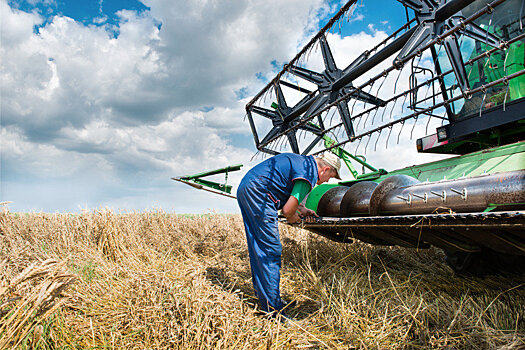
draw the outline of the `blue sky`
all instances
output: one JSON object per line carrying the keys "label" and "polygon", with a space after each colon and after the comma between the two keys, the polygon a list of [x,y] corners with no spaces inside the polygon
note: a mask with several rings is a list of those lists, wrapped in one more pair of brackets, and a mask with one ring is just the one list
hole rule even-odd
{"label": "blue sky", "polygon": [[[238,212],[235,201],[198,191],[169,179],[174,176],[194,173],[243,162],[245,171],[262,158],[254,156],[256,152],[248,123],[243,121],[245,105],[275,73],[275,62],[286,63],[339,8],[340,1],[304,0],[251,0],[230,2],[166,0],[92,1],[40,0],[9,1],[0,0],[2,44],[0,50],[0,73],[2,83],[0,201],[11,201],[9,208],[13,211],[77,212],[84,209],[107,207],[117,210],[145,210],[155,208],[182,213],[214,211],[221,212]],[[397,1],[374,1],[362,2],[339,36],[351,38],[359,33],[372,42],[405,23],[404,10]],[[242,172],[229,178],[234,186],[240,179]],[[346,63],[342,54],[339,64],[343,69]]]}
{"label": "blue sky", "polygon": [[49,19],[56,15],[69,17],[86,25],[92,25],[90,24],[101,25],[107,23],[117,25],[118,21],[117,12],[121,10],[129,10],[139,12],[143,12],[150,9],[141,2],[134,0],[111,0],[89,1],[67,1],[63,0],[53,1],[47,1],[29,0],[21,1],[11,0],[7,3],[12,7],[28,12],[37,11],[43,16]]}

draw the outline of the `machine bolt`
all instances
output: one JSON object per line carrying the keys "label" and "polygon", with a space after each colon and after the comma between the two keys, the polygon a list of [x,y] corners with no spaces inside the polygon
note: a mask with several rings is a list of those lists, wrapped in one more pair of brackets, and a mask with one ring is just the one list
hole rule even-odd
{"label": "machine bolt", "polygon": [[400,196],[401,195],[395,196],[398,198],[405,201],[408,205],[411,205],[412,201],[412,198],[410,194],[408,194],[407,198]]}
{"label": "machine bolt", "polygon": [[421,196],[417,194],[413,193],[411,195],[413,196],[424,200],[424,203],[427,203],[428,201],[428,195],[425,191],[424,196]]}

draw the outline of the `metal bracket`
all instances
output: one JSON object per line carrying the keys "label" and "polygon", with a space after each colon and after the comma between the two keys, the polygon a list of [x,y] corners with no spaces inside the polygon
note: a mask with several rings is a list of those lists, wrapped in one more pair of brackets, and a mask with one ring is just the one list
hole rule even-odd
{"label": "metal bracket", "polygon": [[[195,188],[205,190],[214,193],[232,198],[237,198],[231,194],[232,190],[232,186],[227,184],[228,176],[229,172],[241,170],[243,164],[238,164],[218,169],[192,175],[170,178],[173,180],[184,183]],[[223,172],[225,175],[225,179],[224,183],[220,183],[213,181],[207,180],[201,178],[213,175],[222,174]]]}
{"label": "metal bracket", "polygon": [[461,198],[466,201],[467,199],[467,189],[465,188],[462,189],[462,191],[456,190],[458,189],[450,188],[451,191],[460,195],[461,195]]}

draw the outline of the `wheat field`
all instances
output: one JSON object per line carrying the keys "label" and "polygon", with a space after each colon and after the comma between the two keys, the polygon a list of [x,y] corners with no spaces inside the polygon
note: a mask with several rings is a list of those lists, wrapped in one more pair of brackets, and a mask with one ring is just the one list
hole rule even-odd
{"label": "wheat field", "polygon": [[107,210],[97,210],[78,214],[11,213],[5,210],[0,216],[0,348],[41,349],[377,349],[525,349],[525,277],[459,278],[446,266],[442,252],[437,249],[419,251],[393,247],[376,247],[361,243],[343,244],[332,242],[303,230],[284,225],[280,227],[283,250],[281,289],[284,298],[296,301],[296,305],[286,312],[294,318],[288,322],[268,318],[257,311],[252,286],[242,219],[236,215],[219,215],[183,216],[157,211],[134,213],[117,213]]}

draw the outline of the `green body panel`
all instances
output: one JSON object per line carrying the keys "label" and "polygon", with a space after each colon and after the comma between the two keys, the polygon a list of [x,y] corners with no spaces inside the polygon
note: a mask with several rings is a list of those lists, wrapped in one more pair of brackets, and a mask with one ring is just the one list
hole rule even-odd
{"label": "green body panel", "polygon": [[[525,169],[525,141],[506,145],[459,156],[420,165],[412,166],[392,171],[385,175],[372,177],[367,179],[369,181],[380,182],[386,178],[393,175],[407,175],[416,178],[422,182],[428,181],[433,182],[445,179],[454,179],[462,177],[473,177],[485,174],[491,174]],[[339,185],[348,185],[365,179],[357,179],[359,180],[342,181],[337,184],[323,184],[315,187],[311,192],[306,201],[306,207],[316,211],[319,200],[327,190]]]}
{"label": "green body panel", "polygon": [[502,146],[442,160],[425,164],[408,167],[390,172],[375,181],[379,182],[388,176],[402,174],[412,176],[423,182],[428,181],[432,182],[447,179],[453,179],[461,177],[471,177],[488,174],[525,169],[525,141],[517,143]]}
{"label": "green body panel", "polygon": [[317,208],[319,201],[326,191],[327,191],[332,188],[339,186],[339,184],[322,184],[314,187],[310,193],[308,195],[305,205],[308,208],[317,212]]}

